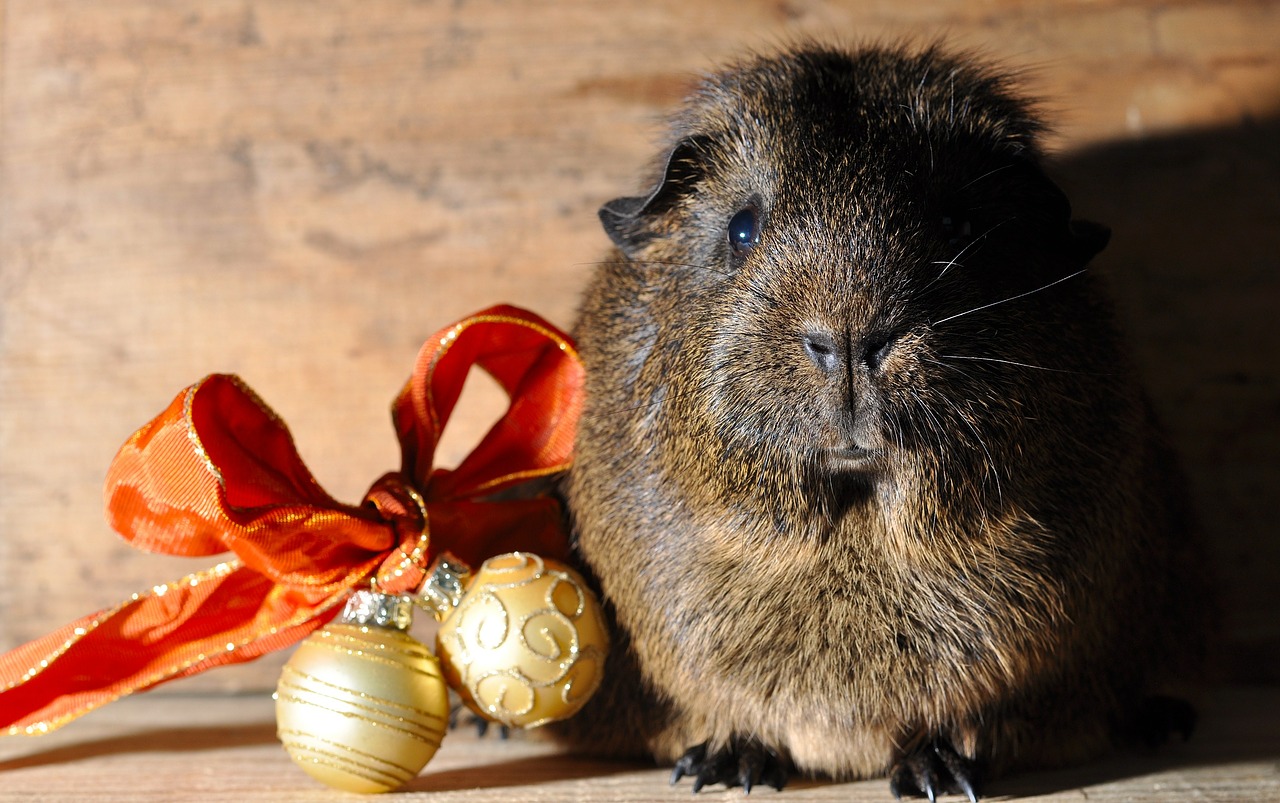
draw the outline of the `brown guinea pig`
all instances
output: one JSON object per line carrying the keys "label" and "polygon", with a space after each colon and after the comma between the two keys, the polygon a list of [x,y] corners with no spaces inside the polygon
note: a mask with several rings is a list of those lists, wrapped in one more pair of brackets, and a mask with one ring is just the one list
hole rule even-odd
{"label": "brown guinea pig", "polygon": [[888,774],[895,794],[978,793],[981,780],[1011,769],[1079,761],[1131,736],[1155,740],[1192,726],[1191,705],[1166,695],[1171,681],[1194,672],[1203,652],[1208,610],[1195,529],[1178,476],[1088,262],[1108,239],[1104,227],[1072,220],[1069,202],[1042,170],[1037,116],[1007,78],[985,65],[932,48],[839,50],[813,46],[746,61],[702,82],[678,115],[652,191],[605,204],[600,217],[616,248],[593,276],[575,330],[587,368],[587,404],[565,493],[579,550],[615,619],[616,641],[602,691],[561,734],[592,752],[653,755],[703,784],[781,786],[790,771],[844,779]]}

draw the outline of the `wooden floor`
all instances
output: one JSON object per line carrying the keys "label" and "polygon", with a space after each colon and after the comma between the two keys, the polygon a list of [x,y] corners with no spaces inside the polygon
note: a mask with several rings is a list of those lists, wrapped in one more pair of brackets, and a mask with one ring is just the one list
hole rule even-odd
{"label": "wooden floor", "polygon": [[[0,800],[53,801],[284,801],[355,800],[355,796],[322,788],[292,765],[275,738],[270,696],[144,694],[119,702],[48,736],[0,738]],[[1155,754],[1117,758],[1074,770],[1026,774],[992,784],[988,798],[1045,801],[1278,801],[1280,790],[1280,689],[1232,688],[1213,694],[1206,704],[1201,726],[1191,741],[1170,746]],[[468,730],[452,732],[430,765],[395,799],[440,801],[673,801],[689,799],[689,786],[668,787],[666,768],[588,761],[560,753],[555,746],[532,738],[478,738]],[[884,780],[842,784],[795,781],[780,794],[766,788],[752,792],[752,800],[807,801],[891,801]],[[702,792],[699,801],[740,800],[743,792],[716,787]]]}

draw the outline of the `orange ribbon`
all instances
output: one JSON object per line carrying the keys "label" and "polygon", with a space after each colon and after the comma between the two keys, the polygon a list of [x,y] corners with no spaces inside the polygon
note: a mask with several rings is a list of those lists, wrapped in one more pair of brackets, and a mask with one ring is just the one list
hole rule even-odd
{"label": "orange ribbon", "polygon": [[[111,526],[137,547],[186,557],[234,552],[233,560],[150,590],[0,656],[0,727],[10,733],[44,733],[123,695],[219,666],[247,661],[297,642],[333,617],[351,590],[373,581],[387,594],[416,591],[435,556],[446,550],[472,566],[493,555],[518,549],[566,559],[567,547],[559,504],[548,496],[524,497],[513,488],[568,469],[581,402],[582,367],[570,338],[530,312],[499,305],[435,334],[422,348],[412,377],[393,403],[393,418],[402,449],[402,467],[376,481],[360,506],[341,504],[322,490],[299,456],[285,424],[236,376],[213,375],[186,389],[161,415],[137,432],[121,449],[108,471],[105,496]],[[438,440],[473,364],[488,371],[512,399],[506,413],[455,470],[432,468]]]}

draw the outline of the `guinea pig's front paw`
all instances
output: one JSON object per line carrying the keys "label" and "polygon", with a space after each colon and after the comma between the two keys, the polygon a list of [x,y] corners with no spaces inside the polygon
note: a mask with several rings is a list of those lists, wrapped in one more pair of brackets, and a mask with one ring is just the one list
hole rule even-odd
{"label": "guinea pig's front paw", "polygon": [[890,774],[890,789],[895,798],[901,799],[903,795],[922,796],[934,802],[938,795],[948,793],[965,794],[972,803],[978,802],[979,768],[975,762],[959,754],[947,740],[934,738],[923,742],[898,760]]}
{"label": "guinea pig's front paw", "polygon": [[[480,738],[485,737],[493,723],[489,720],[476,714],[464,704],[457,702],[451,706],[447,724],[450,731],[462,728],[474,728],[476,736]],[[511,730],[505,725],[500,725],[497,731],[500,739],[508,739]]]}
{"label": "guinea pig's front paw", "polygon": [[777,752],[753,740],[747,739],[736,739],[721,749],[711,750],[706,742],[689,748],[676,763],[671,776],[672,785],[685,776],[693,777],[693,791],[698,793],[705,785],[721,783],[728,787],[741,786],[748,795],[754,786],[762,783],[781,791],[787,780],[788,772],[786,762]]}

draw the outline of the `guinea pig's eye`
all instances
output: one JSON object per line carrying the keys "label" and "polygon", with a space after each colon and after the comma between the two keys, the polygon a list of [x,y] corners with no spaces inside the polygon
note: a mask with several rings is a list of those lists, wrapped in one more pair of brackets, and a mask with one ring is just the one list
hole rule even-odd
{"label": "guinea pig's eye", "polygon": [[734,253],[739,255],[744,254],[759,242],[759,223],[757,211],[754,207],[748,206],[735,214],[728,223],[727,234],[728,240]]}

